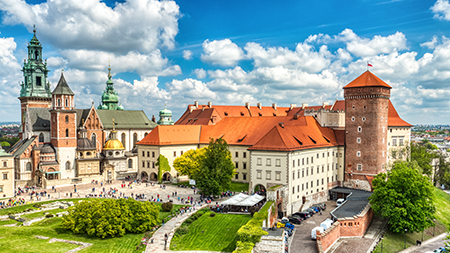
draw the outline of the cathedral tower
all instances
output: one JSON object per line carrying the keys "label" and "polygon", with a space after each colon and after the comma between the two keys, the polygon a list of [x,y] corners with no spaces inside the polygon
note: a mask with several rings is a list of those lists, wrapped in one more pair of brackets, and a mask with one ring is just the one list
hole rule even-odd
{"label": "cathedral tower", "polygon": [[100,104],[97,109],[110,110],[124,110],[123,106],[119,104],[119,100],[117,91],[115,91],[113,85],[111,71],[110,73],[111,69],[109,66],[108,71],[108,81],[106,82],[107,86],[102,95],[102,99]]}
{"label": "cathedral tower", "polygon": [[28,108],[51,108],[51,97],[50,84],[47,80],[49,70],[47,68],[47,62],[42,62],[42,46],[36,36],[36,30],[33,30],[34,34],[28,45],[28,60],[25,59],[22,71],[24,76],[24,80],[21,84],[21,87],[19,99],[21,102],[21,108],[22,122],[19,137],[22,138],[22,135],[25,131],[26,121],[27,117],[26,113]]}
{"label": "cathedral tower", "polygon": [[371,190],[370,182],[373,177],[378,174],[386,171],[387,152],[388,111],[391,86],[390,86],[370,72],[367,71],[344,87],[345,109],[346,148],[345,153],[345,186],[367,190]]}
{"label": "cathedral tower", "polygon": [[77,131],[76,127],[77,125],[76,112],[74,109],[74,94],[68,85],[62,72],[60,79],[56,87],[52,93],[52,107],[50,111],[51,117],[51,144],[57,149],[57,160],[59,161],[61,170],[61,179],[75,176],[75,156],[77,145]]}

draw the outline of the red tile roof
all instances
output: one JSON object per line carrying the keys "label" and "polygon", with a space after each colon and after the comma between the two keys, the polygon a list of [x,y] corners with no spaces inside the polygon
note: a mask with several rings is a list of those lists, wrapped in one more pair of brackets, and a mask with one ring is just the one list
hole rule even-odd
{"label": "red tile roof", "polygon": [[388,126],[400,126],[411,127],[413,126],[402,119],[401,119],[393,105],[391,101],[389,99],[388,116]]}
{"label": "red tile roof", "polygon": [[363,87],[382,87],[393,88],[387,84],[369,71],[366,71],[361,75],[351,82],[342,88],[346,89],[348,88]]}
{"label": "red tile roof", "polygon": [[183,126],[171,125],[159,125],[154,129],[145,137],[136,144],[141,145],[171,145],[194,144],[198,144],[201,128],[201,126],[189,126],[181,125]]}
{"label": "red tile roof", "polygon": [[331,110],[336,111],[345,111],[345,100],[336,100],[331,109]]}

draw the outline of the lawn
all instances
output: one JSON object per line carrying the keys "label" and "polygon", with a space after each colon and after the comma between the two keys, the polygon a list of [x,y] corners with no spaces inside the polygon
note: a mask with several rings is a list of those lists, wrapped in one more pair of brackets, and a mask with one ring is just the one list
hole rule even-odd
{"label": "lawn", "polygon": [[187,226],[189,232],[183,235],[174,237],[171,242],[170,249],[179,251],[184,250],[212,251],[227,252],[231,252],[235,250],[236,246],[236,234],[239,228],[247,223],[251,219],[250,215],[217,214],[213,217],[210,217],[210,212],[208,211],[189,225],[183,224],[182,227]]}
{"label": "lawn", "polygon": [[[433,237],[433,231],[435,236],[443,233],[450,229],[450,195],[437,188],[434,188],[434,192],[436,197],[435,202],[436,210],[436,224],[435,228],[432,227],[424,231],[423,236],[424,241]],[[403,234],[397,235],[387,231],[384,236],[383,243],[383,252],[398,252],[404,249],[405,243],[405,235]],[[422,240],[422,233],[406,233],[406,247],[408,247],[416,244],[416,240]],[[379,243],[374,252],[378,253],[381,252],[381,243]]]}
{"label": "lawn", "polygon": [[85,200],[85,198],[74,198],[72,199],[63,199],[47,201],[39,202],[32,203],[14,207],[2,209],[0,209],[0,216],[5,215],[12,213],[19,213],[29,209],[38,210],[32,205],[38,204],[43,205],[41,204],[46,204],[58,201],[73,201],[74,203],[79,200]]}
{"label": "lawn", "polygon": [[[57,242],[53,243],[48,243],[49,239],[45,240],[36,238],[36,235],[44,236],[52,238],[64,239],[92,243],[93,245],[81,251],[83,253],[89,252],[142,252],[142,248],[138,251],[136,251],[136,247],[140,242],[144,235],[143,233],[137,234],[127,234],[123,237],[102,239],[81,234],[75,234],[68,230],[61,228],[62,218],[57,217],[53,218],[45,219],[43,221],[35,223],[28,227],[23,226],[11,227],[4,227],[3,225],[16,223],[21,224],[13,220],[0,221],[0,253],[3,252],[1,249],[8,249],[8,252],[22,252],[26,253],[30,252],[66,252],[79,246],[66,243]],[[36,209],[30,205],[8,208],[8,213],[16,213],[20,210],[25,210],[29,208]],[[29,219],[44,216],[43,212],[23,215]],[[160,211],[159,220],[163,219],[168,220],[168,216],[172,213]],[[46,212],[53,213],[68,211],[62,209],[54,209]],[[174,205],[172,210],[176,210],[184,205]],[[154,203],[158,206],[162,205],[159,203]]]}

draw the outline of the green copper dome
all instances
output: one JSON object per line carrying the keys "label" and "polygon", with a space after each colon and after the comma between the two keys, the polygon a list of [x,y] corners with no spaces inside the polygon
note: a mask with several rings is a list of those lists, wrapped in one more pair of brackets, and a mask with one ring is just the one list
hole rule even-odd
{"label": "green copper dome", "polygon": [[164,109],[159,111],[160,120],[158,120],[157,124],[160,125],[174,125],[174,121],[172,119],[172,111],[165,108]]}
{"label": "green copper dome", "polygon": [[103,92],[101,99],[101,105],[98,106],[98,109],[109,110],[124,110],[123,106],[119,104],[119,99],[117,91],[114,90],[111,72],[110,73],[111,69],[109,66],[108,71],[108,79],[106,83],[107,84],[106,88]]}

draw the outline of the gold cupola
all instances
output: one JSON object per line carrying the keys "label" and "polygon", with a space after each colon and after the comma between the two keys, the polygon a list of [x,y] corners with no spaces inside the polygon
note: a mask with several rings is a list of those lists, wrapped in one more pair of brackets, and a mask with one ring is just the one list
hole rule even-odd
{"label": "gold cupola", "polygon": [[117,130],[116,132],[115,127],[114,118],[113,120],[113,128],[110,134],[111,134],[111,138],[105,143],[103,150],[125,150],[122,143],[117,138]]}

